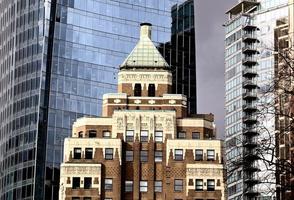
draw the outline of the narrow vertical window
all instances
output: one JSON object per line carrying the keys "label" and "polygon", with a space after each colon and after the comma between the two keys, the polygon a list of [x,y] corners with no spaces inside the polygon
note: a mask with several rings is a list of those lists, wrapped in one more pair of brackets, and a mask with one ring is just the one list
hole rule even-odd
{"label": "narrow vertical window", "polygon": [[134,96],[140,97],[142,92],[141,84],[135,84],[134,92]]}
{"label": "narrow vertical window", "polygon": [[148,96],[151,97],[155,97],[155,85],[153,84],[149,84],[148,89]]}

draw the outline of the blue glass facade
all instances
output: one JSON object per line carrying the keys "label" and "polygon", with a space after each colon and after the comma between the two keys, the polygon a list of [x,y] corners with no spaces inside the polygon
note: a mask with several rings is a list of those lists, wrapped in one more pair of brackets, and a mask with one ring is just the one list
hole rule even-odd
{"label": "blue glass facade", "polygon": [[100,114],[102,94],[116,91],[117,68],[135,45],[139,32],[139,23],[144,22],[152,23],[153,27],[152,40],[159,44],[165,43],[171,40],[171,7],[185,0],[43,0],[15,0],[11,1],[0,0],[0,16],[1,22],[0,39],[0,106],[0,146],[0,174],[1,180],[0,189],[1,199],[57,199],[59,184],[59,166],[62,159],[63,139],[69,135],[72,122],[83,115],[96,116]]}

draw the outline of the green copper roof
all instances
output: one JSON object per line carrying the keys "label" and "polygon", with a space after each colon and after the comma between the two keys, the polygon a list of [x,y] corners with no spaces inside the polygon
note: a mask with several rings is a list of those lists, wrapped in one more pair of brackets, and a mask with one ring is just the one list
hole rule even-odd
{"label": "green copper roof", "polygon": [[151,24],[145,23],[141,25],[140,40],[132,51],[122,64],[120,67],[122,68],[126,67],[143,68],[148,68],[152,67],[157,68],[164,68],[169,67],[168,63],[167,63],[153,43],[150,38],[151,38]]}

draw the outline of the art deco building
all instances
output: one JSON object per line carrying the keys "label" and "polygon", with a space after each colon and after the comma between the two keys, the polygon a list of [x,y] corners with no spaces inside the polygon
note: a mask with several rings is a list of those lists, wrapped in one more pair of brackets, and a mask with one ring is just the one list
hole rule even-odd
{"label": "art deco building", "polygon": [[277,141],[276,145],[276,149],[279,161],[278,163],[277,178],[277,200],[289,200],[294,199],[294,178],[293,174],[294,156],[294,132],[293,134],[294,126],[293,122],[294,110],[294,104],[293,88],[293,74],[293,54],[294,50],[293,41],[294,25],[293,27],[294,13],[294,0],[289,0],[289,15],[288,17],[277,20],[277,27],[275,31],[275,49],[276,53],[275,58],[276,63],[275,72],[275,104],[276,114],[275,119],[276,137]]}
{"label": "art deco building", "polygon": [[[276,157],[275,153],[275,118],[270,109],[265,108],[271,101],[273,105],[274,94],[269,89],[274,77],[274,48],[276,20],[288,16],[288,0],[277,0],[273,1],[261,0],[236,0],[237,3],[229,9],[227,13],[229,18],[225,24],[226,37],[225,46],[225,57],[226,117],[226,157],[228,169],[227,174],[228,196],[228,200],[255,199],[274,199],[276,189],[275,180],[275,165],[261,161],[262,159],[269,160]],[[260,145],[268,145],[272,152],[262,149]]]}
{"label": "art deco building", "polygon": [[171,94],[172,84],[172,74],[169,66],[151,41],[151,25],[147,23],[142,23],[140,39],[136,46],[120,67],[118,78],[118,93],[104,94],[103,99],[103,112],[102,117],[92,118],[80,118],[73,125],[72,137],[65,139],[64,148],[64,161],[61,165],[60,188],[60,200],[102,199],[106,200],[133,199],[204,199],[225,200],[224,169],[222,155],[222,141],[215,139],[213,115],[187,115],[187,100],[185,96],[180,94]]}

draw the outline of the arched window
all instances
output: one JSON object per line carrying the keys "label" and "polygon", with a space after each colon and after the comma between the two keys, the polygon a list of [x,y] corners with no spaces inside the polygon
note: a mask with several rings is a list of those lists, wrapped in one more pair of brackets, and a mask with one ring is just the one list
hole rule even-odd
{"label": "arched window", "polygon": [[141,96],[141,90],[142,92],[141,85],[142,84],[135,84],[134,92],[134,96]]}
{"label": "arched window", "polygon": [[155,85],[153,84],[149,84],[148,89],[148,96],[151,97],[155,97]]}

